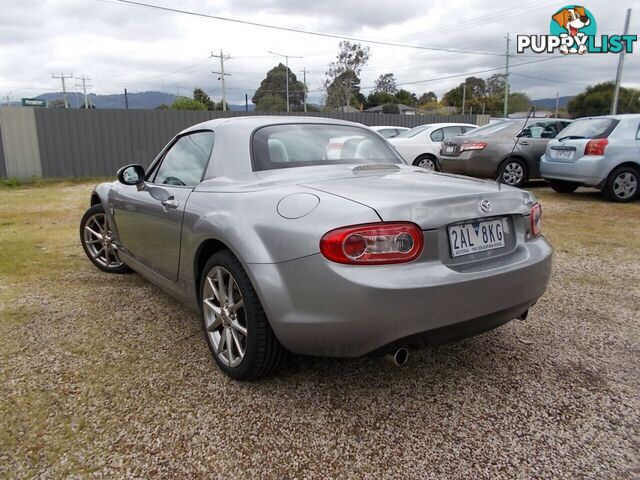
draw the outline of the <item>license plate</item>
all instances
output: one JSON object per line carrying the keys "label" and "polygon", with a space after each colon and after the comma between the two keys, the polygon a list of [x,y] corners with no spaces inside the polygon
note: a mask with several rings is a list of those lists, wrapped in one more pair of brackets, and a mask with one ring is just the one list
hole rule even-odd
{"label": "license plate", "polygon": [[455,148],[454,146],[448,145],[450,146],[445,146],[444,152],[447,153],[453,153]]}
{"label": "license plate", "polygon": [[500,248],[505,246],[503,219],[482,221],[460,225],[450,226],[448,230],[451,252],[452,256],[456,257]]}
{"label": "license plate", "polygon": [[571,160],[573,156],[573,150],[558,150],[552,149],[553,154],[553,158],[559,160]]}

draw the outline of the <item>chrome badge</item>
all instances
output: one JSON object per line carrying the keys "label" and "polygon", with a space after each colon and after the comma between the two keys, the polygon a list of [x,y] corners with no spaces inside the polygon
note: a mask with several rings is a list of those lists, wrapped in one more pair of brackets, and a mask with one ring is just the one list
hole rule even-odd
{"label": "chrome badge", "polygon": [[486,200],[482,200],[479,205],[481,211],[485,213],[491,212],[492,206],[490,201],[485,199]]}

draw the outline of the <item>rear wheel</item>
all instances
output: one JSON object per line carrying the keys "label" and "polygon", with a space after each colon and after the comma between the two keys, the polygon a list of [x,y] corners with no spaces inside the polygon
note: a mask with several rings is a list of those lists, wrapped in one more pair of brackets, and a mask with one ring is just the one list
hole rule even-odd
{"label": "rear wheel", "polygon": [[636,198],[640,190],[640,175],[637,169],[626,166],[615,169],[609,176],[604,189],[605,196],[611,201],[624,203],[629,202]]}
{"label": "rear wheel", "polygon": [[87,256],[95,266],[104,271],[110,273],[127,273],[132,271],[120,258],[117,247],[112,238],[112,233],[105,214],[104,209],[101,204],[96,204],[89,208],[82,217],[80,225],[80,237],[82,246]]}
{"label": "rear wheel", "polygon": [[549,182],[552,189],[559,193],[573,193],[580,185],[579,183],[567,181],[557,180],[550,180]]}
{"label": "rear wheel", "polygon": [[412,165],[417,166],[433,171],[439,171],[439,167],[437,161],[435,157],[431,155],[422,155],[415,159]]}
{"label": "rear wheel", "polygon": [[520,187],[526,183],[528,179],[527,167],[524,161],[518,158],[514,157],[506,160],[502,165],[498,173],[498,181],[505,184],[516,187]]}
{"label": "rear wheel", "polygon": [[284,351],[271,328],[257,295],[242,265],[229,250],[223,250],[214,254],[206,264],[200,285],[200,292],[203,326],[208,346],[217,364],[226,374],[235,379],[251,380],[267,375],[276,369],[282,359]]}

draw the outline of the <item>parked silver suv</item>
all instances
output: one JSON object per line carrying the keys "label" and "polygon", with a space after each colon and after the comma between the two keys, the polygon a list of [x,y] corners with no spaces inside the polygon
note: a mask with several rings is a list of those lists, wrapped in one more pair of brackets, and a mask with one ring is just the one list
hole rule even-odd
{"label": "parked silver suv", "polygon": [[549,142],[540,164],[541,176],[549,181],[555,191],[563,193],[571,193],[581,185],[599,188],[611,201],[628,202],[637,197],[640,191],[640,114],[593,117],[578,119],[566,128],[556,139]]}

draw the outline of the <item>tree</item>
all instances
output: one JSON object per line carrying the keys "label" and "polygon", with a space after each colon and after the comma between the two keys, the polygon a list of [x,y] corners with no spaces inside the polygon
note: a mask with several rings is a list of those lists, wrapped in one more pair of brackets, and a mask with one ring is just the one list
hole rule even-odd
{"label": "tree", "polygon": [[375,82],[374,93],[382,92],[391,94],[395,94],[398,90],[396,81],[393,73],[387,73],[385,74],[381,74]]}
{"label": "tree", "polygon": [[382,113],[387,114],[400,114],[401,112],[399,107],[397,103],[393,103],[391,104],[384,104],[382,107]]}
{"label": "tree", "polygon": [[486,92],[486,84],[484,80],[477,77],[472,76],[465,79],[466,89],[466,97],[469,98],[484,96]]}
{"label": "tree", "polygon": [[278,95],[265,95],[260,97],[256,104],[256,111],[263,112],[279,112],[286,111],[286,100]]}
{"label": "tree", "polygon": [[[289,79],[289,100],[290,108],[295,111],[299,111],[303,110],[303,106],[305,90],[304,84],[298,80],[295,74],[280,62],[279,64],[266,73],[266,77],[262,81],[252,98],[252,102],[255,104],[257,109],[259,104],[272,108],[268,111],[286,111],[286,88],[287,74]],[[263,98],[268,97],[279,97],[283,102],[277,102],[273,99],[269,99],[265,101],[261,101]],[[279,108],[279,110],[273,110],[273,108]]]}
{"label": "tree", "polygon": [[207,110],[207,106],[203,103],[197,100],[191,98],[183,97],[178,97],[173,103],[171,107],[172,109],[181,110]]}
{"label": "tree", "polygon": [[433,91],[429,91],[422,94],[418,99],[418,103],[421,104],[425,104],[435,102],[437,102],[437,96]]}
{"label": "tree", "polygon": [[157,110],[169,110],[171,107],[168,105],[164,103],[162,103],[156,107],[154,108]]}
{"label": "tree", "polygon": [[357,92],[359,92],[359,75],[363,67],[368,61],[370,56],[368,47],[363,47],[358,43],[352,43],[348,41],[343,41],[339,43],[339,52],[335,61],[330,64],[325,78],[324,85],[327,97],[327,106],[331,108],[343,107],[351,104],[353,93],[357,83]]}
{"label": "tree", "polygon": [[395,94],[396,103],[398,103],[410,106],[415,106],[417,102],[417,98],[416,94],[403,89],[401,89]]}
{"label": "tree", "polygon": [[360,79],[352,70],[347,70],[334,79],[332,83],[326,87],[327,98],[326,105],[333,109],[340,108],[349,105],[358,107],[358,103],[357,99],[360,94]]}
{"label": "tree", "polygon": [[[567,109],[569,114],[573,117],[577,117],[608,114],[610,112],[613,99],[613,95],[615,86],[613,82],[604,82],[593,86],[589,86],[586,90],[575,97],[568,103]],[[640,113],[640,90],[621,87],[619,93],[617,113]]]}
{"label": "tree", "polygon": [[529,97],[525,94],[520,92],[514,92],[509,94],[508,109],[508,113],[527,111],[531,105],[531,101]]}
{"label": "tree", "polygon": [[366,100],[366,104],[367,108],[371,108],[377,106],[385,104],[396,103],[396,98],[393,94],[385,92],[372,92],[367,96]]}
{"label": "tree", "polygon": [[486,95],[497,95],[501,94],[504,95],[505,83],[505,74],[494,74],[487,79],[486,84]]}
{"label": "tree", "polygon": [[96,106],[90,103],[89,103],[88,107],[84,102],[79,108],[84,109],[96,109]]}
{"label": "tree", "polygon": [[205,93],[201,88],[195,88],[193,92],[193,99],[202,103],[207,107],[207,110],[216,110],[216,106],[214,102],[210,99],[209,95]]}

